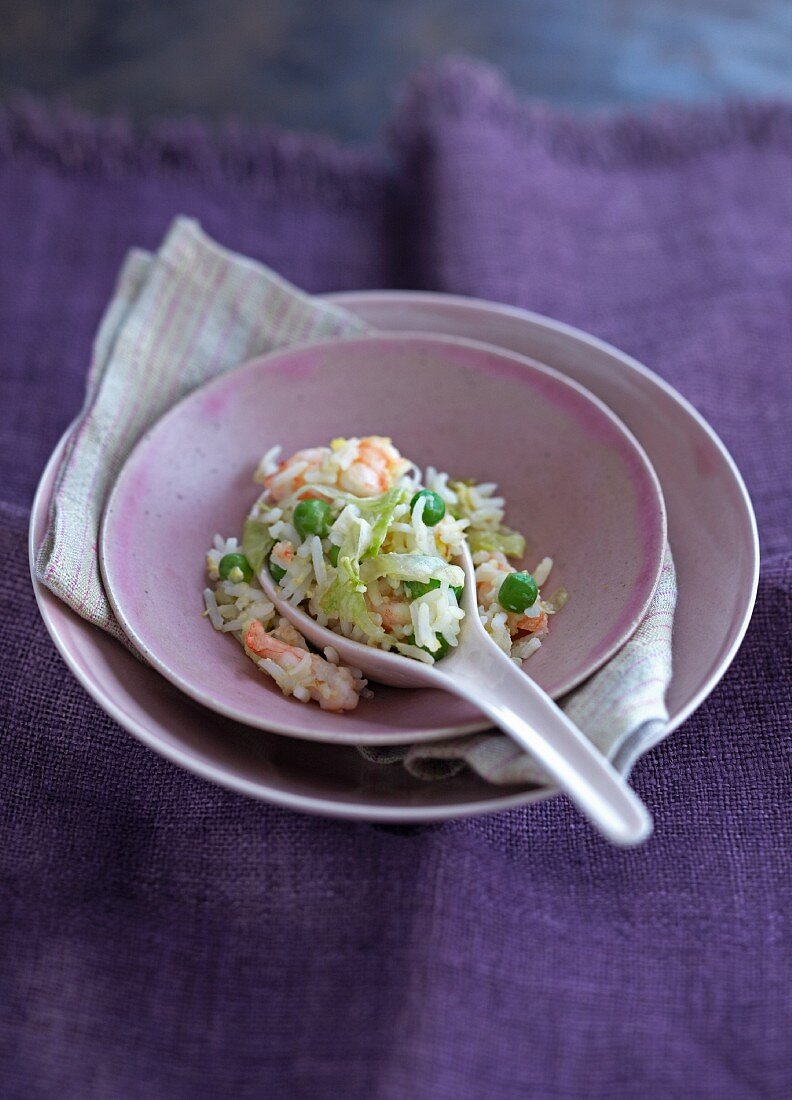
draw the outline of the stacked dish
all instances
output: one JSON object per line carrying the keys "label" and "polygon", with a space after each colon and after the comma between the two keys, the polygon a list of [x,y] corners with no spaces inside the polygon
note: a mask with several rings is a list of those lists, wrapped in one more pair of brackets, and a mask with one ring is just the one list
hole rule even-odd
{"label": "stacked dish", "polygon": [[[227,786],[298,809],[370,820],[423,821],[501,809],[547,795],[535,788],[497,789],[470,774],[431,784],[362,759],[353,745],[416,742],[487,727],[468,703],[433,691],[406,691],[374,685],[374,696],[344,715],[297,702],[304,687],[286,697],[195,611],[203,552],[216,531],[235,533],[255,502],[249,479],[262,453],[278,442],[293,451],[370,432],[392,437],[423,472],[398,471],[389,521],[427,537],[412,499],[427,491],[454,504],[437,469],[502,486],[512,527],[527,526],[536,560],[551,553],[571,601],[526,669],[541,686],[557,697],[585,678],[627,640],[649,602],[658,573],[666,529],[640,511],[648,482],[622,481],[615,464],[594,484],[585,477],[589,452],[617,446],[606,437],[615,412],[649,457],[663,490],[680,591],[674,638],[675,671],[667,699],[672,729],[704,699],[728,666],[744,633],[755,596],[758,557],[755,522],[740,475],[717,437],[681,397],[635,361],[583,333],[521,310],[435,295],[388,293],[337,296],[334,300],[380,331],[447,334],[456,341],[410,337],[390,341],[393,361],[363,374],[364,340],[343,356],[331,350],[320,369],[304,369],[294,352],[248,365],[193,395],[165,416],[132,454],[109,503],[102,540],[107,591],[127,632],[154,667],[148,667],[70,612],[38,583],[35,590],[46,624],[66,661],[94,698],[126,728],[171,759]],[[337,478],[324,530],[303,536],[324,582],[333,545],[358,569],[366,548],[351,556],[341,528],[349,493]],[[434,661],[438,645],[421,631],[430,604],[438,614],[438,597],[416,587],[412,621],[387,632],[409,655]],[[62,443],[44,473],[32,512],[31,549],[42,535]],[[456,607],[452,575],[388,579],[379,553],[380,580],[403,597],[406,584],[436,585],[447,606]],[[245,586],[244,559],[231,561],[237,548],[223,542],[215,555],[233,585]],[[574,428],[575,396],[584,386],[603,423]],[[160,509],[145,525],[138,522],[144,498]],[[248,642],[250,623],[226,620]],[[292,531],[294,501],[286,518],[274,517]],[[417,555],[406,531],[403,549]],[[152,552],[161,566],[151,576]],[[454,635],[447,612],[443,630]]]}

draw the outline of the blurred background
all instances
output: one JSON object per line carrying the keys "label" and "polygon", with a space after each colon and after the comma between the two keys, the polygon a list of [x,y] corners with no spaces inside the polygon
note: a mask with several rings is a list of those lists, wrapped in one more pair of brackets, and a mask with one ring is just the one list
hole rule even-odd
{"label": "blurred background", "polygon": [[522,94],[577,111],[643,106],[656,100],[695,103],[727,97],[792,99],[792,0],[252,0],[2,0],[0,26],[0,98],[23,91],[67,98],[77,105],[101,113],[124,111],[136,117],[186,113],[216,119],[232,115],[293,129],[318,131],[356,142],[372,138],[389,112],[400,84],[419,64],[449,53],[466,53],[499,65]]}

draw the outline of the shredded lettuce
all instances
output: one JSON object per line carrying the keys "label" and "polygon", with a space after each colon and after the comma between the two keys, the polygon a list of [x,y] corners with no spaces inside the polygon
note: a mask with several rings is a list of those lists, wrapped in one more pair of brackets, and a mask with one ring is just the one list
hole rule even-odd
{"label": "shredded lettuce", "polygon": [[268,530],[269,525],[256,518],[247,518],[244,523],[242,539],[242,549],[250,564],[256,574],[260,572],[275,542]]}
{"label": "shredded lettuce", "polygon": [[467,535],[469,547],[472,553],[483,551],[490,552],[502,552],[505,556],[517,559],[522,558],[525,552],[525,538],[520,534],[504,525],[495,530],[471,530]]}
{"label": "shredded lettuce", "polygon": [[340,514],[334,525],[336,537],[341,536],[339,557],[345,556],[356,562],[376,555],[383,544],[397,507],[406,499],[407,494],[404,489],[397,487],[375,498],[361,498],[351,497]]}
{"label": "shredded lettuce", "polygon": [[449,479],[448,487],[457,499],[448,507],[455,519],[469,518],[475,510],[475,505],[471,498],[471,489],[476,486],[476,481],[472,479]]}
{"label": "shredded lettuce", "polygon": [[363,558],[370,558],[377,555],[383,543],[397,507],[407,499],[407,491],[400,487],[394,487],[378,497],[372,498],[358,498],[354,501],[362,517],[372,526],[372,538],[369,546],[363,555]]}
{"label": "shredded lettuce", "polygon": [[367,607],[361,581],[359,564],[349,556],[340,557],[336,576],[322,597],[320,607],[326,615],[336,617],[342,621],[351,623],[358,627],[372,640],[381,639],[384,635],[383,629],[374,622]]}
{"label": "shredded lettuce", "polygon": [[[383,557],[377,556],[385,538],[396,508],[406,497],[406,490],[396,487],[376,498],[349,498],[349,503],[353,504],[370,537],[361,539],[361,523],[350,523],[343,536],[339,552],[337,573],[321,600],[320,606],[325,614],[353,624],[361,629],[370,640],[381,640],[387,633],[373,620],[365,599],[365,584],[361,575],[361,560],[365,558],[364,567],[371,578],[384,574],[371,573],[369,566]],[[404,557],[404,555],[391,555],[391,557]]]}
{"label": "shredded lettuce", "polygon": [[356,504],[351,504],[344,507],[333,524],[330,534],[335,543],[339,548],[339,558],[346,557],[357,563],[365,553],[371,541],[372,533],[371,524],[360,515]]}
{"label": "shredded lettuce", "polygon": [[464,585],[464,572],[460,567],[446,562],[442,557],[417,553],[385,553],[368,559],[362,564],[361,575],[365,584],[382,577],[392,577],[400,580],[428,582],[433,579],[444,580],[451,586]]}

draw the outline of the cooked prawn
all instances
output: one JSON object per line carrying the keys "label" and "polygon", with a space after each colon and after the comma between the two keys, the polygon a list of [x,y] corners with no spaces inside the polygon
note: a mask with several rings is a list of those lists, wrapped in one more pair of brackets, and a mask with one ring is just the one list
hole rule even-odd
{"label": "cooked prawn", "polygon": [[274,546],[271,553],[271,557],[275,564],[284,569],[290,565],[294,558],[295,550],[291,542],[287,541],[279,541]]}
{"label": "cooked prawn", "polygon": [[410,602],[391,595],[384,594],[375,602],[371,597],[369,588],[365,595],[367,605],[371,611],[377,614],[381,617],[383,628],[391,634],[396,627],[409,627],[411,623]]}
{"label": "cooked prawn", "polygon": [[359,497],[377,496],[391,488],[410,467],[410,462],[403,458],[387,437],[370,436],[360,439],[336,440],[332,447],[317,447],[299,451],[279,464],[278,469],[263,480],[272,502],[277,502],[296,494],[303,498],[321,495],[321,485],[336,487]]}
{"label": "cooked prawn", "polygon": [[542,633],[546,631],[548,624],[548,617],[543,608],[538,615],[531,617],[524,615],[518,619],[515,625],[515,629],[518,636],[531,635]]}
{"label": "cooked prawn", "polygon": [[365,681],[354,677],[349,669],[331,664],[320,656],[283,641],[272,633],[268,633],[257,619],[251,623],[244,635],[244,643],[247,650],[258,658],[265,659],[287,674],[299,674],[296,689],[286,684],[273,672],[273,677],[285,693],[292,693],[305,700],[307,696],[317,701],[322,709],[339,712],[354,709],[359,702],[359,692],[365,685]]}
{"label": "cooked prawn", "polygon": [[277,502],[297,492],[306,482],[306,474],[321,468],[331,454],[329,447],[317,447],[299,451],[279,464],[278,469],[264,479],[264,485],[273,501]]}
{"label": "cooked prawn", "polygon": [[409,469],[410,463],[402,457],[388,437],[370,436],[358,440],[357,457],[340,474],[338,487],[357,496],[364,497],[376,496],[385,492]]}

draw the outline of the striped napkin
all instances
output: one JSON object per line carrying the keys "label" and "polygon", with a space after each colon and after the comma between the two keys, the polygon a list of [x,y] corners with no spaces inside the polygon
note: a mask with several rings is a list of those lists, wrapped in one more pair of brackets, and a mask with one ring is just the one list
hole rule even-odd
{"label": "striped napkin", "polygon": [[[201,384],[255,356],[295,343],[367,331],[367,326],[349,312],[305,294],[266,267],[218,246],[191,219],[177,218],[155,256],[136,249],[128,255],[96,337],[83,410],[72,428],[54,487],[47,530],[37,554],[38,579],[80,615],[132,648],[111,611],[99,572],[97,546],[100,520],[112,484],[135,443],[174,403]],[[660,583],[648,614],[632,639],[610,663],[564,701],[564,709],[616,766],[626,773],[636,758],[663,737],[668,717],[663,698],[671,675],[671,633],[676,594],[673,562],[668,552]],[[453,774],[467,766],[494,784],[542,782],[541,770],[503,734],[483,733],[426,745],[360,751],[370,760],[388,764],[400,762],[413,774],[429,779]]]}
{"label": "striped napkin", "polygon": [[136,442],[174,403],[203,383],[257,355],[295,343],[365,331],[364,324],[345,311],[304,294],[270,270],[218,246],[205,235],[196,222],[181,217],[174,222],[156,256],[136,249],[128,254],[96,338],[84,407],[72,430],[54,487],[48,528],[37,557],[38,579],[84,618],[129,644],[110,608],[100,577],[97,548],[98,532],[105,501],[119,471]]}

